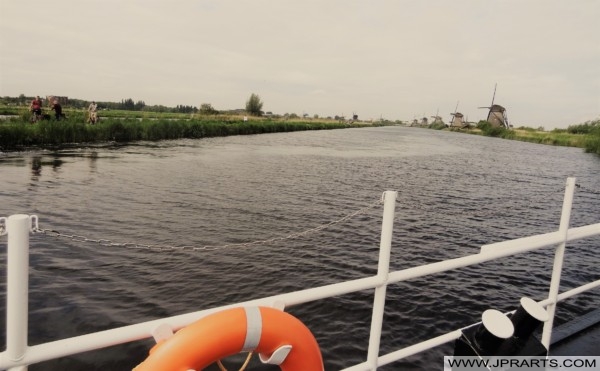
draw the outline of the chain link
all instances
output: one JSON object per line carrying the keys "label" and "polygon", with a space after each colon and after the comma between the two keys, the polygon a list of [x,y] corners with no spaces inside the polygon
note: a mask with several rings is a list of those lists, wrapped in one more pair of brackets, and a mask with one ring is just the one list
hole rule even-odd
{"label": "chain link", "polygon": [[596,191],[588,188],[578,183],[577,182],[575,186],[581,190],[583,192],[596,195],[600,195],[600,191]]}
{"label": "chain link", "polygon": [[6,228],[7,222],[7,218],[5,217],[0,217],[0,236],[7,234],[7,230]]}
{"label": "chain link", "polygon": [[243,248],[263,245],[267,245],[282,241],[306,236],[344,222],[358,215],[363,214],[377,206],[382,204],[381,199],[363,208],[334,221],[312,228],[299,232],[292,233],[286,236],[276,237],[268,239],[249,242],[220,245],[189,246],[179,246],[157,245],[134,243],[121,243],[106,239],[94,239],[79,235],[69,234],[64,233],[51,229],[43,229],[36,226],[31,231],[58,238],[65,238],[77,242],[95,243],[102,246],[113,247],[121,247],[131,249],[138,249],[154,251],[211,251],[229,248]]}

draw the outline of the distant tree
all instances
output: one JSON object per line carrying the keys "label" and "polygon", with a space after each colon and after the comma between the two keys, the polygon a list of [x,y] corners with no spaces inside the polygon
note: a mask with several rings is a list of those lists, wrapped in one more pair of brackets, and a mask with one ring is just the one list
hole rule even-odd
{"label": "distant tree", "polygon": [[198,112],[198,111],[197,107],[192,106],[188,105],[178,105],[173,109],[170,111],[177,113],[194,113]]}
{"label": "distant tree", "polygon": [[134,109],[137,110],[141,110],[146,106],[145,102],[140,100],[141,101],[136,102],[134,105]]}
{"label": "distant tree", "polygon": [[258,95],[254,93],[252,93],[250,97],[246,103],[246,110],[248,114],[255,116],[260,116],[262,115],[262,111],[263,103]]}
{"label": "distant tree", "polygon": [[200,107],[200,113],[204,115],[212,115],[220,113],[215,109],[214,109],[210,103],[202,103]]}
{"label": "distant tree", "polygon": [[135,104],[133,100],[134,99],[129,98],[124,100],[122,99],[121,103],[121,107],[119,107],[120,109],[127,110],[134,110],[135,108]]}
{"label": "distant tree", "polygon": [[151,112],[170,112],[170,108],[167,107],[162,105],[154,105],[150,106],[146,105],[142,110],[142,111]]}

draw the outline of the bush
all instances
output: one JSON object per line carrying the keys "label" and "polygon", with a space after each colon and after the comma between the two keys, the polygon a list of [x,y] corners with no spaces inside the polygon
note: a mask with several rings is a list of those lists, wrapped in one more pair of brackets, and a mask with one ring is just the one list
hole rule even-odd
{"label": "bush", "polygon": [[446,124],[442,123],[431,123],[428,128],[431,129],[437,130],[441,130],[447,128]]}
{"label": "bush", "polygon": [[589,153],[594,153],[600,155],[600,132],[597,131],[586,139],[585,147],[585,151]]}
{"label": "bush", "polygon": [[498,126],[493,126],[487,121],[482,120],[478,122],[477,126],[485,136],[498,137],[507,139],[511,139],[515,137],[514,131]]}
{"label": "bush", "polygon": [[567,132],[574,134],[587,134],[600,133],[600,118],[599,120],[589,121],[586,122],[582,124],[576,125],[572,125],[567,128]]}

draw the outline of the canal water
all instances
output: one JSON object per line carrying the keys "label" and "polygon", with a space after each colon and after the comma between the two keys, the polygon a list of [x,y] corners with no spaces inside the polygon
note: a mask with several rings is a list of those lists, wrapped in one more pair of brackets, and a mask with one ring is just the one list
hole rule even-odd
{"label": "canal water", "polygon": [[[477,253],[480,245],[558,230],[566,177],[578,177],[571,226],[597,223],[600,209],[600,158],[577,148],[554,147],[464,134],[403,127],[382,127],[109,145],[0,154],[0,217],[20,213],[38,215],[40,227],[87,238],[111,240],[114,246],[38,233],[31,235],[29,345],[35,344],[232,303],[364,277],[376,274],[382,210],[377,202],[385,190],[398,191],[390,269],[396,270]],[[551,248],[389,286],[380,354],[477,322],[485,309],[514,310],[523,295],[539,300],[547,296],[553,256]],[[338,370],[366,360],[373,290],[295,306],[287,309],[310,327],[322,348],[326,370]],[[29,370],[128,370],[143,360],[152,342],[148,340],[33,365]],[[598,237],[568,245],[561,291],[599,278]],[[385,367],[381,370],[442,369],[443,356],[452,354],[451,343]],[[594,290],[560,304],[556,320],[559,324],[600,306],[600,296]],[[6,276],[6,236],[0,238],[0,275]],[[278,369],[264,367],[254,358],[248,370]],[[243,360],[235,357],[224,363],[235,370]],[[0,329],[6,328],[4,308],[0,308]],[[5,281],[0,299],[5,302]]]}

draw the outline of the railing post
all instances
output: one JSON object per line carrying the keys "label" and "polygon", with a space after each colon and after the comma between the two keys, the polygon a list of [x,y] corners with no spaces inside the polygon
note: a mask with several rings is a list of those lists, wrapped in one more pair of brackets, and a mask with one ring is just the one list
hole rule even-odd
{"label": "railing post", "polygon": [[383,280],[382,284],[375,288],[369,343],[367,358],[367,363],[370,369],[374,371],[377,369],[377,363],[379,355],[380,342],[385,305],[387,282],[389,271],[391,245],[397,192],[391,191],[386,191],[383,195],[384,204],[379,256],[377,276]]}
{"label": "railing post", "polygon": [[563,241],[556,248],[554,263],[548,298],[550,302],[546,309],[549,315],[549,320],[544,323],[542,338],[542,343],[549,352],[550,348],[553,324],[557,302],[563,263],[569,226],[575,186],[575,178],[569,177],[567,179],[560,222],[559,231],[564,237]]}
{"label": "railing post", "polygon": [[[28,301],[29,245],[29,235],[31,223],[29,215],[18,214],[10,216],[7,220],[7,297],[7,310],[6,314],[7,322],[6,354],[11,361],[19,361],[24,357],[27,348],[28,324]],[[12,371],[23,371],[27,370],[27,366],[20,366],[9,369]]]}

